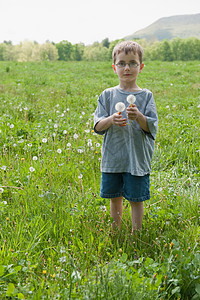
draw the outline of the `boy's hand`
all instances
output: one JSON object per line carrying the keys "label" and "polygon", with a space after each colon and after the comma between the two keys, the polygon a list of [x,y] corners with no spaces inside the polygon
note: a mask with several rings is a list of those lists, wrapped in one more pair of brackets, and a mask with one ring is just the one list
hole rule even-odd
{"label": "boy's hand", "polygon": [[121,127],[126,126],[126,122],[127,120],[126,118],[122,118],[122,117],[121,113],[114,113],[112,116],[112,124],[116,125]]}
{"label": "boy's hand", "polygon": [[127,113],[128,119],[133,120],[137,120],[140,114],[140,113],[135,104],[132,104],[132,106],[130,105],[127,109]]}

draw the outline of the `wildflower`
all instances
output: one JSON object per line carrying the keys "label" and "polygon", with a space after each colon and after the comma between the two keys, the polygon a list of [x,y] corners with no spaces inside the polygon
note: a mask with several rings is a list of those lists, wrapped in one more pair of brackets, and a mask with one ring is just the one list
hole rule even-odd
{"label": "wildflower", "polygon": [[0,188],[0,193],[3,193],[4,190],[2,189],[4,188]]}
{"label": "wildflower", "polygon": [[130,105],[131,104],[132,107],[132,103],[133,105],[136,100],[136,97],[133,95],[128,95],[127,97],[127,101]]}
{"label": "wildflower", "polygon": [[88,139],[88,144],[87,142],[88,147],[91,146],[92,146],[92,140],[90,139]]}
{"label": "wildflower", "polygon": [[71,147],[71,143],[67,143],[67,147]]}
{"label": "wildflower", "polygon": [[7,167],[4,165],[0,168],[5,171]]}
{"label": "wildflower", "polygon": [[78,153],[83,153],[84,151],[85,150],[79,149],[77,149]]}
{"label": "wildflower", "polygon": [[43,138],[42,141],[44,143],[48,142],[47,141],[47,138]]}
{"label": "wildflower", "polygon": [[63,134],[67,134],[67,130],[65,130],[64,129]]}
{"label": "wildflower", "polygon": [[80,179],[84,178],[83,177],[83,175],[81,174],[77,177]]}
{"label": "wildflower", "polygon": [[33,160],[36,161],[38,159],[37,156],[33,156]]}
{"label": "wildflower", "polygon": [[34,172],[35,170],[35,168],[31,167],[29,169],[30,172]]}
{"label": "wildflower", "polygon": [[96,143],[96,147],[100,147],[100,144],[98,143]]}
{"label": "wildflower", "polygon": [[54,127],[55,129],[58,128],[58,124],[54,124]]}
{"label": "wildflower", "polygon": [[86,128],[85,133],[89,133],[90,131],[91,130],[87,129]]}
{"label": "wildflower", "polygon": [[63,151],[61,149],[57,149],[57,153],[61,154],[60,153]]}
{"label": "wildflower", "polygon": [[174,243],[172,241],[170,244],[170,249],[172,249],[174,245]]}
{"label": "wildflower", "polygon": [[79,137],[78,134],[75,133],[73,136],[75,140],[76,139]]}
{"label": "wildflower", "polygon": [[44,276],[47,272],[46,270],[43,270],[43,271]]}
{"label": "wildflower", "polygon": [[125,104],[122,102],[118,102],[115,106],[115,108],[118,112],[119,113],[124,111],[125,109]]}
{"label": "wildflower", "polygon": [[6,220],[9,221],[9,217],[7,217]]}
{"label": "wildflower", "polygon": [[85,112],[82,111],[82,115],[85,115]]}
{"label": "wildflower", "polygon": [[24,161],[25,159],[26,158],[21,158],[21,161]]}
{"label": "wildflower", "polygon": [[123,252],[123,251],[120,247],[119,252],[121,255]]}
{"label": "wildflower", "polygon": [[199,108],[200,108],[200,104],[196,107]]}
{"label": "wildflower", "polygon": [[55,278],[55,273],[53,275],[49,275],[53,278]]}
{"label": "wildflower", "polygon": [[14,124],[11,124],[10,127],[11,129],[14,128]]}

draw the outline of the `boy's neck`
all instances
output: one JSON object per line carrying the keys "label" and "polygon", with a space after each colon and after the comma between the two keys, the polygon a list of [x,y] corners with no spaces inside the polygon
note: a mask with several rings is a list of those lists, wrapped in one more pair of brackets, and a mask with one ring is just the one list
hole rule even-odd
{"label": "boy's neck", "polygon": [[135,92],[143,90],[136,84],[134,86],[132,85],[125,85],[120,83],[119,85],[120,89],[121,89],[127,92]]}

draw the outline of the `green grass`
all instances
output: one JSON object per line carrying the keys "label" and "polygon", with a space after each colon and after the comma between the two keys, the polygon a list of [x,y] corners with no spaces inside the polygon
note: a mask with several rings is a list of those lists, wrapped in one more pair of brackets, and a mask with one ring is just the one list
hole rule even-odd
{"label": "green grass", "polygon": [[177,299],[200,299],[200,231],[199,227],[200,135],[200,103],[199,62],[177,62],[173,63],[147,62],[143,71],[138,80],[139,86],[148,88],[154,93],[159,117],[159,127],[152,164],[151,185],[151,200],[146,202],[143,229],[132,237],[129,203],[125,201],[121,232],[112,233],[108,200],[99,198],[101,149],[102,137],[93,133],[93,114],[96,107],[98,95],[106,88],[118,84],[118,79],[113,73],[110,63],[67,62],[22,63],[0,62],[0,103],[1,107],[0,128],[0,223],[0,298],[21,299]]}

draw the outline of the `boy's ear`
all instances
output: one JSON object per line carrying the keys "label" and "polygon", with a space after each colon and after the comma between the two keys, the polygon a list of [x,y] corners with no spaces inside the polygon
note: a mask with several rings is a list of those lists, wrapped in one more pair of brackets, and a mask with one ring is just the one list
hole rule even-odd
{"label": "boy's ear", "polygon": [[140,63],[140,68],[139,73],[141,73],[144,67],[144,63],[142,63],[141,65]]}
{"label": "boy's ear", "polygon": [[115,64],[112,64],[113,69],[115,74],[116,74],[116,69]]}

